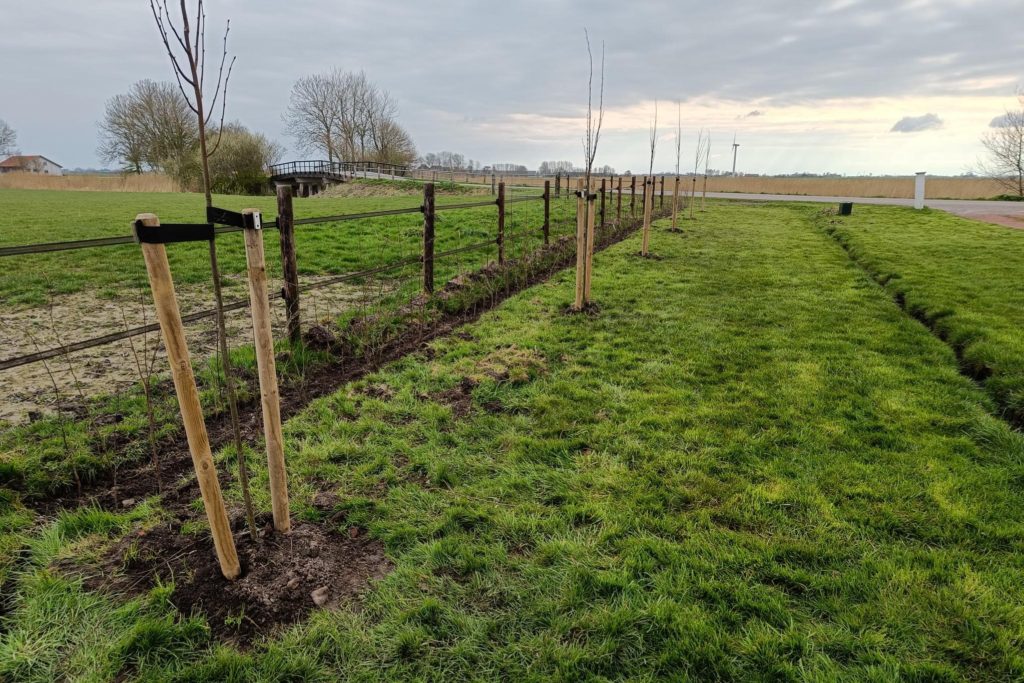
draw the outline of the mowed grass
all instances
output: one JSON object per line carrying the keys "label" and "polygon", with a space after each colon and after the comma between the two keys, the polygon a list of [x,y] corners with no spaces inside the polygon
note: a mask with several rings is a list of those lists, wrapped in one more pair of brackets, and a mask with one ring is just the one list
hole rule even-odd
{"label": "mowed grass", "polygon": [[[959,373],[953,351],[899,309],[816,224],[806,207],[716,205],[682,236],[656,231],[651,248],[662,260],[640,259],[638,236],[595,257],[596,316],[564,315],[574,287],[571,270],[514,297],[479,322],[311,406],[285,426],[295,515],[316,518],[309,501],[316,490],[336,492],[348,519],[383,541],[396,567],[356,608],[321,613],[245,652],[211,642],[202,615],[177,615],[168,604],[168,585],[132,601],[92,593],[54,568],[56,560],[94,555],[104,540],[157,517],[155,508],[118,516],[87,509],[67,514],[32,536],[17,519],[7,526],[26,548],[24,563],[11,570],[13,598],[0,641],[0,676],[13,680],[653,680],[1020,680],[1024,675],[1024,596],[1019,585],[1024,565],[1024,439],[994,416],[994,401]],[[267,508],[265,472],[254,473],[259,505]]]}
{"label": "mowed grass", "polygon": [[1024,303],[1019,280],[1024,268],[1024,232],[970,220],[931,210],[888,209],[860,206],[850,218],[829,218],[826,228],[848,248],[853,258],[878,279],[892,295],[903,299],[908,310],[929,324],[960,353],[965,370],[978,378],[997,400],[1007,418],[1024,425]]}
{"label": "mowed grass", "polygon": [[[205,222],[205,204],[201,194],[48,191],[0,189],[0,247],[131,234],[131,223],[138,213],[156,213],[163,223]],[[147,288],[145,268],[137,245],[126,245],[52,253],[15,256],[0,258],[0,307],[40,306],[64,294],[86,291],[102,296],[135,299]],[[399,215],[296,227],[296,250],[300,277],[360,271],[419,256],[422,246],[422,214]],[[497,239],[497,211],[495,206],[438,212],[435,249],[439,252]],[[422,193],[411,190],[381,197],[318,197],[294,199],[295,219],[417,207],[422,204]],[[508,204],[506,233],[514,236],[505,245],[510,258],[528,252],[542,243],[543,201]],[[178,285],[210,282],[208,250],[203,244],[180,244],[167,251]],[[497,258],[494,244],[437,262],[436,277],[444,279]],[[244,275],[245,257],[241,233],[218,237],[219,265],[223,275]],[[275,197],[215,196],[214,205],[231,210],[260,209],[268,222],[277,216]],[[552,202],[552,231],[566,233],[576,205],[565,198]],[[438,193],[437,205],[490,201],[494,198],[455,191]],[[276,231],[266,236],[268,273],[281,273]],[[381,279],[397,279],[415,276],[417,266],[377,276]],[[539,196],[537,189],[509,189],[508,197]],[[531,235],[518,235],[532,229]]]}

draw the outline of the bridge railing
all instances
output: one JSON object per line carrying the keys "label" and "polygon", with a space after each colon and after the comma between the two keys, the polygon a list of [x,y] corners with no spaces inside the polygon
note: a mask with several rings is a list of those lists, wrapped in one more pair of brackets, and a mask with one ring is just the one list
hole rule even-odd
{"label": "bridge railing", "polygon": [[271,178],[283,178],[307,176],[332,178],[351,177],[372,173],[380,175],[401,176],[407,176],[410,171],[408,166],[372,161],[339,161],[317,160],[301,160],[270,165],[269,170]]}

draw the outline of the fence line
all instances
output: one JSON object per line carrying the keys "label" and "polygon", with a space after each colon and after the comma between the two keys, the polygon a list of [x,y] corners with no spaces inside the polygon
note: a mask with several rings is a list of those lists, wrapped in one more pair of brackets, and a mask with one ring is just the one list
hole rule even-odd
{"label": "fence line", "polygon": [[[455,204],[433,205],[433,183],[426,183],[424,202],[421,206],[359,213],[292,219],[290,187],[278,196],[279,215],[277,220],[264,222],[263,229],[280,229],[282,233],[282,250],[289,250],[294,258],[294,241],[284,237],[294,226],[320,224],[419,213],[425,216],[424,226],[433,224],[433,213],[444,211],[497,207],[499,228],[495,238],[434,253],[432,229],[429,251],[426,244],[421,245],[421,253],[378,266],[335,276],[316,282],[300,284],[296,273],[285,272],[285,288],[269,295],[270,300],[285,299],[288,310],[289,337],[297,339],[299,331],[298,304],[298,294],[370,276],[400,270],[420,263],[424,269],[424,291],[433,292],[433,261],[497,245],[499,262],[504,261],[504,241],[542,233],[545,245],[549,242],[550,222],[550,203],[553,196],[550,182],[545,182],[543,194],[508,198],[504,197],[504,183],[500,183],[499,199]],[[156,322],[15,357],[0,360],[0,372],[161,330]],[[13,246],[0,249],[0,257],[115,246],[135,243],[135,236],[125,236]],[[510,203],[544,201],[544,224],[539,228],[532,228],[507,234],[503,231],[505,206]],[[207,309],[182,316],[182,322],[189,323],[217,316],[217,309]],[[248,298],[224,303],[223,312],[229,312],[247,308],[249,304]],[[240,232],[243,228],[232,226],[216,226],[215,235]],[[622,186],[620,182],[618,191],[621,205]],[[427,201],[427,192],[431,194],[431,201]],[[606,224],[602,211],[602,226]],[[621,212],[616,221],[621,220]]]}

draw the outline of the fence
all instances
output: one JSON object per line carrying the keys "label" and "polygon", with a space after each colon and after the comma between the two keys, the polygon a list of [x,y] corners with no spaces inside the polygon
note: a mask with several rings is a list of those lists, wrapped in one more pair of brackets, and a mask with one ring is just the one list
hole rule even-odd
{"label": "fence", "polygon": [[[497,184],[495,197],[478,200],[437,202],[433,183],[424,184],[423,201],[419,205],[376,211],[295,218],[291,187],[286,184],[278,187],[276,219],[263,221],[263,229],[278,231],[281,256],[281,289],[270,294],[273,301],[282,301],[285,334],[297,342],[303,334],[302,299],[312,291],[345,283],[361,283],[373,278],[382,283],[375,295],[380,300],[393,289],[384,285],[386,278],[394,278],[394,291],[415,280],[415,289],[427,294],[434,292],[440,278],[457,273],[450,263],[474,252],[500,264],[518,255],[525,255],[533,245],[546,244],[555,236],[573,231],[575,201],[556,202],[551,182],[547,181],[541,192],[521,190],[519,195],[504,183]],[[397,258],[383,258],[359,268],[300,282],[301,255],[296,248],[296,236],[307,227],[319,226],[332,232],[336,224],[392,217],[420,215],[416,252],[399,254]],[[0,358],[0,371],[8,371],[159,331],[157,323],[126,325],[122,329],[65,343],[62,339],[50,347]],[[135,238],[125,235],[90,239],[0,247],[0,261],[33,255],[104,249],[133,244]],[[634,197],[635,185],[605,178],[600,193],[600,226],[621,220],[626,213],[636,216],[639,194]],[[217,310],[213,307],[184,313],[183,323],[215,318]],[[225,313],[248,308],[247,298],[225,301]],[[490,224],[490,228],[468,230],[468,239],[459,226],[475,221]],[[215,231],[217,237],[242,231],[239,227],[218,225]],[[521,216],[513,211],[514,205],[536,206]],[[415,277],[402,281],[401,272],[416,269]],[[617,200],[614,218],[606,194]],[[480,210],[490,217],[481,222]],[[380,233],[391,229],[390,220]],[[211,222],[218,222],[217,214],[213,214]],[[446,228],[438,234],[438,223]],[[561,195],[568,201],[568,190]]]}

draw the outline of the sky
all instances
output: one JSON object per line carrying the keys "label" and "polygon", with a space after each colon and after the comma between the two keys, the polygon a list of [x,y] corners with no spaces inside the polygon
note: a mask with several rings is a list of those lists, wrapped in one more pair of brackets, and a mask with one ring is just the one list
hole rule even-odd
{"label": "sky", "polygon": [[[331,69],[360,70],[391,93],[420,152],[454,151],[484,163],[522,163],[534,169],[543,160],[583,161],[588,66],[583,27],[588,27],[599,61],[601,41],[605,46],[605,121],[596,163],[639,172],[648,170],[649,128],[657,104],[659,130],[655,169],[675,169],[677,124],[681,116],[682,169],[693,168],[698,128],[711,130],[711,168],[731,169],[733,135],[739,144],[737,171],[749,173],[832,172],[846,174],[958,174],[974,169],[983,154],[979,140],[998,117],[1017,105],[1015,91],[1024,84],[1024,42],[1020,38],[1020,0],[741,0],[694,2],[690,0],[514,0],[354,0],[293,3],[280,0],[207,0],[210,46],[218,41],[225,21],[231,19],[229,50],[238,58],[228,100],[228,116],[285,144],[287,159],[306,158],[288,137],[281,118],[296,78]],[[22,153],[45,155],[68,168],[97,166],[97,128],[107,100],[140,79],[169,80],[172,73],[145,0],[0,0],[0,116],[16,129]]]}

